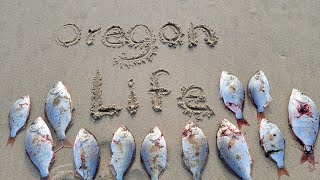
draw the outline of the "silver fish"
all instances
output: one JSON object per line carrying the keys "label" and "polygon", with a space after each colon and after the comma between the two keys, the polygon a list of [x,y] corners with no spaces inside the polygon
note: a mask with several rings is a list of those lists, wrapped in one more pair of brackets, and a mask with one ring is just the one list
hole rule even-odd
{"label": "silver fish", "polygon": [[264,148],[265,154],[268,158],[269,157],[277,163],[278,170],[277,171],[278,177],[279,177],[284,174],[289,175],[284,163],[285,153],[285,140],[283,135],[280,130],[277,126],[266,119],[262,119],[261,123],[260,124],[260,132],[259,130],[260,138],[260,145]]}
{"label": "silver fish", "polygon": [[293,88],[288,107],[289,119],[289,124],[294,134],[300,141],[304,146],[304,152],[301,158],[301,164],[308,160],[313,166],[315,165],[314,152],[314,145],[316,141],[319,129],[319,113],[317,108],[314,102],[307,96],[299,90]]}
{"label": "silver fish", "polygon": [[217,145],[219,152],[220,158],[222,158],[229,167],[240,177],[245,180],[251,180],[251,166],[252,162],[251,157],[249,153],[249,149],[245,139],[242,133],[231,123],[228,120],[224,119],[221,124],[221,126],[218,131],[217,134]]}
{"label": "silver fish", "polygon": [[140,155],[141,155],[141,159],[144,165],[146,170],[150,176],[151,180],[158,180],[160,175],[162,171],[164,171],[167,165],[167,148],[166,143],[164,137],[158,127],[154,127],[150,132],[145,138],[142,144]]}
{"label": "silver fish", "polygon": [[75,168],[76,166],[76,176],[79,177],[84,180],[90,180],[94,179],[95,176],[98,169],[100,158],[100,152],[99,145],[95,137],[87,130],[83,128],[81,129],[80,129],[78,134],[75,140],[73,149]]}
{"label": "silver fish", "polygon": [[26,133],[25,145],[25,149],[29,157],[40,173],[41,180],[49,180],[49,169],[52,163],[54,162],[55,158],[53,148],[53,141],[50,130],[49,129],[47,125],[40,116],[38,118],[34,120],[34,121],[28,129]]}
{"label": "silver fish", "polygon": [[72,113],[73,109],[71,97],[67,90],[67,88],[63,85],[61,81],[60,81],[55,84],[55,85],[50,91],[48,94],[45,105],[45,109],[46,115],[49,121],[56,133],[58,141],[56,147],[55,151],[57,151],[62,148],[64,147],[68,147],[69,148],[73,147],[72,143],[69,142],[65,134],[66,130],[71,126],[72,122]]}
{"label": "silver fish", "polygon": [[9,121],[10,135],[7,142],[7,146],[9,144],[13,145],[17,134],[20,130],[25,128],[27,123],[27,120],[29,116],[30,112],[30,98],[28,94],[27,96],[23,96],[22,98],[17,100],[13,105],[10,110],[9,117]]}
{"label": "silver fish", "polygon": [[206,136],[203,132],[195,123],[190,121],[185,127],[184,131],[183,132],[182,139],[183,161],[185,166],[190,170],[193,175],[193,179],[196,180],[200,180],[201,178],[201,173],[203,172],[205,165],[206,164],[209,151],[209,148]]}
{"label": "silver fish", "polygon": [[220,96],[223,100],[226,107],[234,113],[236,117],[239,129],[241,129],[242,125],[244,124],[249,125],[247,121],[244,119],[243,114],[243,110],[245,99],[245,93],[242,85],[240,81],[237,77],[230,73],[225,71],[222,71],[220,79]]}
{"label": "silver fish", "polygon": [[259,70],[250,80],[248,86],[249,96],[252,100],[256,107],[258,112],[257,114],[257,118],[260,120],[263,118],[265,118],[264,112],[264,108],[267,107],[272,98],[270,94],[270,88],[269,83],[263,71]]}
{"label": "silver fish", "polygon": [[112,155],[111,160],[111,168],[113,175],[117,177],[115,178],[118,180],[122,180],[125,173],[130,166],[132,162],[135,157],[135,153],[136,147],[135,143],[134,138],[127,128],[124,126],[120,126],[113,136],[113,138],[111,144]]}

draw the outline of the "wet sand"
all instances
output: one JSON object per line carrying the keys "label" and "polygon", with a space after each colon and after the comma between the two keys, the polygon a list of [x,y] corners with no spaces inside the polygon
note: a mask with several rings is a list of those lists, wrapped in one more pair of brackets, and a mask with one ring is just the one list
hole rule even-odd
{"label": "wet sand", "polygon": [[[266,110],[266,117],[281,129],[286,139],[286,157],[285,162],[291,179],[317,179],[320,169],[318,163],[314,172],[308,172],[310,168],[307,163],[300,165],[301,145],[291,137],[288,124],[287,107],[292,88],[301,89],[320,107],[319,81],[320,73],[319,49],[320,41],[320,20],[319,3],[315,1],[304,2],[300,1],[280,2],[248,1],[206,1],[198,4],[188,0],[172,1],[107,1],[75,1],[61,2],[36,0],[30,1],[0,1],[0,77],[1,81],[0,96],[0,136],[0,179],[39,179],[39,174],[25,153],[24,144],[26,130],[22,130],[18,135],[14,147],[6,146],[9,131],[7,117],[12,103],[22,96],[29,94],[31,98],[31,112],[28,125],[38,116],[44,117],[44,103],[48,92],[55,83],[60,80],[68,87],[76,109],[74,113],[74,124],[66,135],[72,142],[80,128],[85,127],[95,135],[101,146],[101,159],[100,168],[96,179],[111,179],[108,167],[110,156],[109,143],[114,132],[123,124],[127,126],[135,138],[137,147],[136,158],[125,179],[136,180],[149,179],[142,166],[139,155],[141,143],[150,129],[157,125],[162,131],[167,142],[169,160],[167,169],[159,178],[164,180],[181,179],[191,179],[191,175],[181,164],[181,136],[183,128],[189,119],[195,120],[195,116],[190,118],[181,112],[184,110],[178,107],[177,97],[181,96],[181,90],[183,86],[189,87],[193,84],[203,88],[206,100],[216,115],[210,118],[205,118],[198,124],[208,138],[210,151],[208,162],[203,174],[203,179],[233,179],[237,177],[227,169],[219,158],[216,148],[216,133],[222,119],[226,118],[235,124],[234,114],[224,108],[223,102],[219,98],[219,80],[222,69],[231,72],[238,77],[245,87],[253,74],[262,68],[268,78],[271,88],[271,95],[274,99]],[[152,62],[148,62],[133,67],[120,69],[118,65],[113,65],[114,58],[122,53],[132,51],[125,45],[120,48],[107,47],[102,43],[101,38],[106,30],[113,25],[120,25],[126,33],[135,24],[143,24],[149,27],[155,36],[155,44],[158,48]],[[256,119],[256,110],[246,94],[244,116],[252,126],[244,126],[242,130],[250,147],[250,153],[255,162],[252,171],[252,179],[277,179],[276,164],[265,157],[258,138],[259,125]],[[105,117],[96,122],[90,115],[92,82],[98,68],[100,70],[103,82],[102,88],[104,105],[113,104],[123,107],[119,116]],[[171,90],[170,94],[162,98],[162,112],[155,112],[152,107],[150,89],[150,75],[158,69],[166,69],[170,76],[160,76],[159,80],[160,86]],[[188,31],[190,23],[208,25],[219,39],[217,44],[213,49],[204,43],[205,36],[201,31],[197,31],[199,41],[197,47],[188,48]],[[158,33],[163,25],[169,21],[181,26],[183,45],[171,48],[161,42]],[[81,30],[81,38],[79,42],[67,48],[59,45],[56,41],[56,32],[58,28],[69,23],[76,24]],[[56,160],[51,170],[51,179],[62,170],[70,174],[73,169],[72,149],[61,149],[56,155]],[[134,119],[126,109],[130,92],[127,81],[134,78],[134,91],[140,104]],[[94,29],[101,27],[101,33],[95,36],[94,44],[89,47],[86,43],[86,36],[89,28]],[[319,142],[315,148],[316,162],[320,159]],[[289,179],[286,175],[280,179]],[[53,138],[57,138],[52,130]]]}

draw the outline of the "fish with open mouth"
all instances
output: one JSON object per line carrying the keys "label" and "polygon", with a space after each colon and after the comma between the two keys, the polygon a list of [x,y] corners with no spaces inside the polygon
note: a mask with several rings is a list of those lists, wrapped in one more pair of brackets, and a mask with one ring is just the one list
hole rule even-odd
{"label": "fish with open mouth", "polygon": [[237,77],[230,73],[225,71],[222,71],[220,79],[220,96],[223,100],[226,107],[234,113],[236,117],[239,129],[241,129],[242,125],[245,124],[245,125],[249,125],[247,121],[244,119],[243,114],[243,110],[245,99],[245,93],[242,85],[240,81]]}
{"label": "fish with open mouth", "polygon": [[251,180],[251,170],[252,160],[249,152],[249,148],[243,135],[233,124],[228,121],[229,120],[224,119],[222,122],[220,127],[217,133],[217,145],[219,153],[220,158],[222,158],[227,165],[240,177],[245,180]]}
{"label": "fish with open mouth", "polygon": [[49,169],[55,159],[53,148],[53,141],[50,130],[47,125],[43,120],[41,117],[37,117],[31,125],[26,132],[25,147],[26,152],[32,162],[39,171],[40,173],[41,180],[49,180]]}
{"label": "fish with open mouth", "polygon": [[167,165],[167,148],[165,140],[159,128],[156,125],[149,133],[145,138],[142,144],[140,155],[141,155],[141,159],[144,165],[146,170],[150,176],[151,180],[157,180],[159,179],[159,175],[164,171]]}
{"label": "fish with open mouth", "polygon": [[84,180],[93,180],[97,172],[100,160],[100,150],[98,142],[92,133],[87,130],[83,128],[81,129],[80,129],[78,134],[75,140],[73,149],[75,168],[76,166],[76,176],[79,177]]}
{"label": "fish with open mouth", "polygon": [[201,174],[203,171],[206,164],[209,151],[209,148],[206,136],[203,132],[194,122],[190,121],[185,127],[182,137],[182,153],[184,165],[190,170],[193,175],[193,179],[196,180],[200,180],[201,178]]}
{"label": "fish with open mouth", "polygon": [[17,100],[13,105],[10,110],[9,117],[9,121],[10,135],[7,142],[7,146],[9,144],[13,145],[17,134],[20,130],[25,128],[27,123],[27,120],[29,116],[30,112],[30,98],[28,94],[27,96],[23,96],[22,98]]}
{"label": "fish with open mouth", "polygon": [[272,160],[276,162],[278,168],[277,172],[278,176],[279,177],[284,174],[289,176],[289,174],[286,168],[285,167],[284,161],[285,155],[285,140],[283,135],[280,130],[277,126],[266,119],[262,119],[260,125],[260,132],[259,130],[260,138],[260,144],[264,149],[266,157],[270,157]]}
{"label": "fish with open mouth", "polygon": [[72,105],[72,102],[71,97],[66,88],[61,81],[60,81],[55,84],[55,85],[50,91],[47,96],[47,98],[45,104],[45,112],[48,119],[51,125],[56,133],[58,141],[55,150],[55,152],[64,147],[70,148],[73,147],[72,143],[68,140],[65,134],[66,130],[72,125],[72,112],[74,109]]}
{"label": "fish with open mouth", "polygon": [[262,70],[260,70],[251,78],[248,84],[249,97],[250,97],[256,107],[258,112],[257,115],[258,120],[265,118],[264,110],[268,105],[272,98],[270,94],[270,87],[267,78]]}
{"label": "fish with open mouth", "polygon": [[319,129],[319,113],[317,108],[315,104],[311,99],[298,89],[293,89],[291,94],[289,103],[288,107],[289,119],[289,124],[294,134],[298,139],[300,143],[304,145],[303,152],[301,159],[301,164],[307,161],[314,166],[316,162],[314,158],[314,145],[316,141]]}
{"label": "fish with open mouth", "polygon": [[130,166],[133,161],[135,157],[135,153],[136,147],[134,138],[130,132],[125,126],[120,126],[113,136],[113,138],[111,144],[112,157],[111,158],[111,167],[110,165],[113,174],[116,178],[116,180],[122,180],[124,175]]}

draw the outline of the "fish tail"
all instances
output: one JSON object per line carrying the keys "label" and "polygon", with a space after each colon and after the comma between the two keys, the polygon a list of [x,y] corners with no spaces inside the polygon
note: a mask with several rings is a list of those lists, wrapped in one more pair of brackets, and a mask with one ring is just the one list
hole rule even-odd
{"label": "fish tail", "polygon": [[65,147],[66,148],[72,148],[73,146],[73,144],[66,138],[62,140],[58,140],[58,141],[55,148],[55,152],[56,152],[61,149]]}
{"label": "fish tail", "polygon": [[201,174],[200,173],[197,173],[193,174],[193,180],[201,180]]}
{"label": "fish tail", "polygon": [[241,129],[242,125],[245,125],[250,126],[250,125],[247,121],[246,119],[237,119],[237,124],[239,129]]}
{"label": "fish tail", "polygon": [[13,145],[15,141],[15,137],[9,137],[7,143],[7,145],[10,145],[8,144]]}
{"label": "fish tail", "polygon": [[257,115],[257,119],[260,120],[264,119],[265,117],[265,113],[263,112],[258,112]]}
{"label": "fish tail", "polygon": [[50,180],[50,177],[48,176],[44,177],[41,177],[40,180]]}
{"label": "fish tail", "polygon": [[151,180],[158,180],[159,179],[158,176],[153,176],[152,175]]}
{"label": "fish tail", "polygon": [[279,178],[283,175],[285,175],[290,176],[286,168],[278,168],[277,170],[277,174]]}
{"label": "fish tail", "polygon": [[316,162],[315,164],[315,162],[314,151],[309,152],[311,153],[305,153],[304,151],[301,157],[301,161],[300,164],[302,164],[307,161],[315,167]]}

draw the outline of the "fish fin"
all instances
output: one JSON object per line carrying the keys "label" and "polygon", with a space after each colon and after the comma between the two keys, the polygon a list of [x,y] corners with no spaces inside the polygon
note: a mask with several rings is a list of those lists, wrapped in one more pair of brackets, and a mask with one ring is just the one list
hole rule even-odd
{"label": "fish fin", "polygon": [[237,139],[235,137],[231,137],[233,138],[229,141],[228,145],[228,149],[232,148],[232,147],[236,142]]}
{"label": "fish fin", "polygon": [[257,114],[257,118],[259,121],[265,118],[265,116],[264,112],[258,112]]}
{"label": "fish fin", "polygon": [[241,129],[242,125],[245,125],[250,126],[246,119],[237,119],[237,124],[239,129]]}
{"label": "fish fin", "polygon": [[313,150],[312,152],[308,153],[303,152],[302,157],[301,155],[301,160],[300,164],[302,164],[307,161],[312,165],[315,167],[316,161],[315,163],[314,152]]}
{"label": "fish fin", "polygon": [[290,176],[286,168],[278,168],[277,170],[277,174],[279,178],[283,175],[285,175]]}
{"label": "fish fin", "polygon": [[69,141],[66,137],[64,140],[59,140],[56,145],[54,152],[56,152],[61,149],[65,147],[66,148],[72,148],[73,146],[74,145],[70,142]]}
{"label": "fish fin", "polygon": [[11,147],[13,145],[15,141],[15,137],[9,137],[7,143],[8,146],[10,143]]}
{"label": "fish fin", "polygon": [[110,169],[113,175],[116,176],[117,174],[115,169],[113,165],[111,163],[110,165]]}
{"label": "fish fin", "polygon": [[74,176],[82,180],[84,179],[78,172],[76,169]]}
{"label": "fish fin", "polygon": [[50,180],[50,177],[48,176],[44,177],[41,177],[40,180]]}
{"label": "fish fin", "polygon": [[67,129],[67,130],[71,128],[71,126],[75,123],[72,121],[70,121],[66,129]]}

